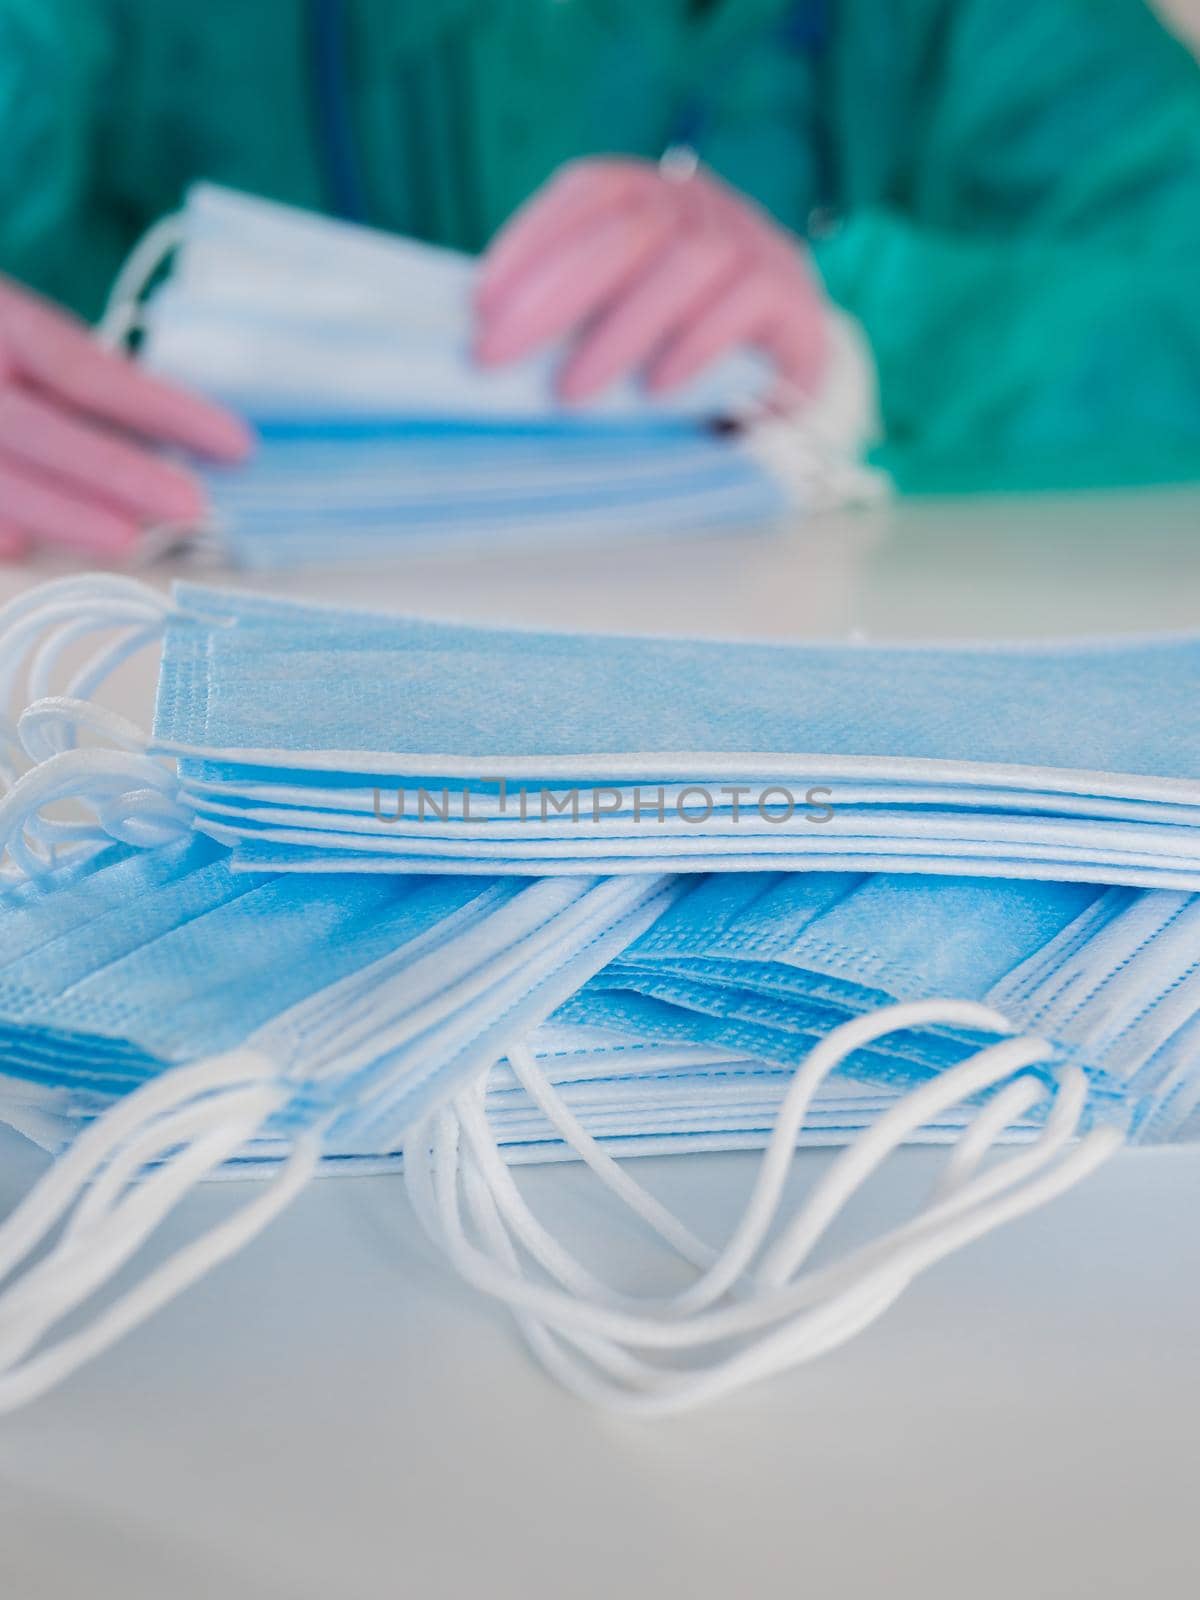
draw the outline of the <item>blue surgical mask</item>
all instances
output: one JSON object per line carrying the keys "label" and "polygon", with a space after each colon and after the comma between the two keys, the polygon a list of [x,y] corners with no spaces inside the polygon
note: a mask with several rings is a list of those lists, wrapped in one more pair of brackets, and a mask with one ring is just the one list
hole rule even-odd
{"label": "blue surgical mask", "polygon": [[[568,1004],[562,1015],[579,1024],[619,1026],[648,1037],[736,1051],[785,1064],[796,1064],[833,1019],[871,1011],[887,1002],[925,1000],[950,993],[993,1006],[1086,1065],[1098,1105],[1143,1127],[1164,1090],[1149,1064],[1189,1024],[1198,1007],[1187,994],[1191,957],[1186,934],[1172,940],[1162,929],[1192,919],[1194,897],[1061,883],[891,876],[737,874],[703,881]],[[951,1033],[889,1038],[886,1061],[868,1054],[846,1066],[871,1082],[905,1084],[952,1064],[971,1040]],[[1120,989],[1124,1009],[1113,1010]]]}
{"label": "blue surgical mask", "polygon": [[[817,868],[1046,879],[1190,891],[1200,886],[1200,788],[1190,776],[1200,755],[1186,714],[1200,655],[1195,641],[994,649],[802,647],[580,636],[470,627],[272,602],[183,584],[166,614],[152,748],[178,761],[178,803],[248,871],[336,870],[535,875]],[[32,755],[46,753],[47,725],[64,715],[52,701],[27,710],[21,734]],[[116,597],[97,593],[94,626]]]}
{"label": "blue surgical mask", "polygon": [[[818,776],[964,783],[983,788],[1200,804],[1195,772],[1200,741],[1186,716],[1200,661],[1200,643],[1191,639],[1036,647],[797,646],[545,633],[448,624],[265,600],[184,584],[168,621],[155,737],[162,748],[277,763],[313,770],[495,777],[498,763],[516,777],[701,781],[719,775],[794,776],[797,759],[822,763]],[[246,682],[251,662],[270,694],[266,700]]]}
{"label": "blue surgical mask", "polygon": [[488,1064],[503,1052],[503,1035],[494,1049],[491,1034],[500,1026],[518,1038],[553,1008],[559,971],[570,971],[569,992],[602,964],[615,928],[628,940],[632,923],[668,889],[664,880],[557,879],[552,882],[364,875],[261,877],[231,873],[227,852],[195,835],[149,851],[116,846],[84,863],[7,891],[3,907],[6,938],[0,973],[0,1028],[7,1070],[45,1082],[120,1092],[173,1065],[219,1054],[252,1039],[300,1083],[306,1083],[335,1043],[340,1064],[336,1097],[370,1099],[374,1115],[385,1098],[400,1125],[481,1038]]}
{"label": "blue surgical mask", "polygon": [[420,547],[570,544],[605,539],[633,540],[765,525],[783,515],[789,503],[782,487],[730,434],[705,434],[682,424],[584,426],[573,420],[499,429],[416,423],[301,423],[260,417],[257,449],[245,464],[205,475],[210,508],[203,541],[224,558],[252,568],[396,561]]}
{"label": "blue surgical mask", "polygon": [[[163,1158],[164,1181],[192,1158],[266,1161],[286,1137],[292,1151],[277,1181],[288,1194],[314,1121],[334,1160],[375,1162],[404,1145],[406,1176],[423,1220],[481,1286],[521,1300],[523,1278],[497,1280],[427,1197],[447,1184],[448,1128],[458,1126],[469,1203],[479,1220],[494,1204],[536,1249],[547,1248],[490,1165],[489,1149],[508,1148],[518,1160],[550,1142],[572,1148],[608,1179],[612,1150],[734,1147],[763,1141],[801,1081],[784,1050],[741,1059],[699,1032],[630,1070],[627,1048],[654,1036],[638,1017],[634,1039],[607,1015],[565,1073],[546,1070],[530,1052],[545,1027],[540,1062],[560,1058],[581,1006],[566,999],[604,966],[579,999],[610,990],[636,997],[642,977],[687,977],[797,1010],[807,1039],[797,1062],[863,1018],[881,1035],[841,1052],[839,1080],[805,1111],[811,1141],[923,1135],[982,1151],[975,1129],[1033,1141],[1013,1159],[1032,1175],[1022,1205],[1042,1195],[1040,1172],[1071,1123],[1042,1122],[1054,1087],[1054,1047],[1019,1039],[980,1077],[996,1013],[980,1005],[924,1000],[943,985],[978,994],[1021,990],[1027,972],[1046,985],[1060,952],[1077,961],[1082,929],[1102,936],[1138,897],[1099,911],[1100,898],[1079,887],[827,876],[643,884],[643,879],[520,884],[399,877],[240,879],[209,841],[185,839],[146,853],[119,848],[8,895],[16,955],[0,978],[7,1070],[58,1091],[42,1114],[62,1126],[118,1097],[97,1132],[146,1095],[180,1082],[189,1093],[169,1104],[178,1127],[158,1136],[151,1121],[136,1134],[142,1154]],[[711,1307],[728,1255],[708,1260],[679,1338],[725,1337],[725,1320]],[[604,1348],[609,1323],[572,1269],[568,1304],[534,1296],[539,1315],[565,1316],[565,1333],[599,1315],[602,1341],[583,1333],[582,1354]],[[164,1062],[238,1037],[254,1072],[223,1055],[209,1057],[220,1081]],[[1107,1125],[1067,1156],[1069,1177],[1098,1160],[1120,1135]],[[955,1205],[935,1201],[926,1248],[948,1249]],[[79,1203],[98,1240],[125,1236],[98,1200]],[[47,1280],[64,1305],[75,1303],[77,1279],[68,1253]],[[752,1349],[775,1301],[765,1290],[746,1303]],[[956,1180],[991,1219],[993,1202],[968,1160]],[[17,1367],[12,1392],[24,1397],[44,1376],[36,1357]],[[1130,1114],[1098,1077],[1091,1115]],[[493,1060],[509,1058],[486,1106],[471,1100]],[[683,1403],[728,1369],[719,1361],[699,1389],[661,1389],[659,1405]],[[974,1083],[998,1091],[982,1108],[958,1105],[957,1088]],[[635,1183],[624,1182],[624,1197],[676,1234]],[[875,1284],[874,1269],[834,1291],[833,1306]],[[888,1036],[882,1002],[898,995],[910,1002]],[[684,986],[659,1006],[699,1017]],[[37,1105],[19,1097],[14,1120],[36,1127]],[[933,1091],[928,1116],[906,1122],[908,1106]],[[121,1075],[141,1068],[144,1084],[133,1091]],[[70,914],[48,912],[62,897],[77,904]]]}
{"label": "blue surgical mask", "polygon": [[[156,748],[180,756],[183,790],[202,825],[255,870],[314,870],[323,858],[358,870],[540,872],[825,868],[974,873],[1185,889],[1200,887],[1195,741],[1185,714],[1200,659],[1195,642],[957,650],[782,646],[588,637],[476,628],[280,605],[183,586],[166,628],[155,729]],[[401,818],[390,794],[450,795],[452,803]],[[364,794],[378,780],[371,815]]]}
{"label": "blue surgical mask", "polygon": [[[750,348],[733,352],[668,396],[649,396],[634,379],[614,386],[585,409],[564,406],[554,394],[562,344],[514,364],[484,370],[473,360],[475,262],[465,255],[346,224],[204,183],[192,187],[181,215],[156,225],[117,280],[102,329],[112,339],[140,325],[139,359],[158,372],[223,401],[254,420],[261,446],[248,463],[204,474],[212,511],[196,540],[229,561],[260,567],[394,560],[424,542],[533,542],[620,539],[762,526],[782,514],[880,496],[884,480],[861,461],[877,429],[870,356],[848,318],[829,310],[829,365],[820,391],[791,417],[772,416],[759,403],[774,383],[766,361]],[[140,306],[138,296],[165,249],[175,253],[169,281]],[[717,431],[714,420],[735,418],[743,425]]]}
{"label": "blue surgical mask", "polygon": [[[353,872],[327,850],[320,871],[263,877],[189,834],[185,804],[154,787],[169,770],[87,702],[100,669],[87,665],[64,700],[53,695],[58,644],[93,629],[118,598],[133,638],[154,606],[136,587],[106,584],[99,612],[76,585],[9,612],[24,650],[47,619],[61,631],[36,651],[35,700],[17,725],[33,766],[3,804],[10,827],[104,769],[92,847],[106,832],[175,826],[182,871],[131,897],[98,887],[127,861],[167,859],[153,850],[49,870],[44,884],[14,893],[31,926],[9,976],[11,1071],[66,1094],[62,1114],[111,1099],[1,1238],[28,1250],[74,1197],[79,1206],[62,1244],[7,1291],[12,1334],[0,1315],[0,1405],[29,1396],[80,1347],[59,1345],[49,1368],[28,1353],[33,1338],[132,1251],[180,1191],[260,1138],[286,1140],[290,1152],[273,1187],[191,1258],[193,1273],[257,1229],[306,1177],[330,1139],[348,1159],[403,1145],[405,1178],[422,1221],[473,1283],[513,1304],[541,1357],[578,1391],[628,1408],[673,1408],[836,1343],[880,1312],[924,1264],[1078,1179],[1148,1117],[1191,1126],[1181,1049],[1193,1019],[1173,998],[1185,944],[1143,896],[1058,883],[807,874],[795,881],[663,879],[646,870],[606,879]],[[755,723],[754,648],[574,640],[345,617],[189,590],[167,616],[156,737],[224,789],[304,772],[340,795],[377,771],[495,781],[470,763],[511,757],[561,780],[557,763],[595,761],[594,781],[624,774],[629,763],[751,762],[763,781],[797,758],[724,734]],[[613,1164],[531,1053],[530,1038],[550,1020],[677,1052],[706,1051],[708,1068],[741,1061],[736,1092],[720,1088],[706,1111],[702,1061],[669,1102],[680,1138],[748,1140],[777,1114],[748,1216],[722,1251],[699,1244]],[[522,1207],[488,1125],[485,1074],[502,1056],[542,1119],[700,1270],[696,1284],[652,1313],[597,1285]],[[1010,768],[998,760],[1005,718],[932,755],[866,652],[824,652],[813,729],[852,726],[868,782],[939,784],[1183,808],[1195,804],[1178,745],[1144,769]],[[914,1223],[830,1271],[796,1276],[827,1222],[891,1147],[930,1128],[943,1138],[960,1129],[944,1187]],[[993,994],[1044,1011],[1056,982],[1115,985],[1131,1025],[1113,1039],[1015,1037]],[[785,1156],[834,1073],[842,1086],[823,1106],[826,1132],[863,1130],[805,1209],[769,1244]],[[623,1088],[570,1091],[615,1138],[670,1138],[652,1075],[621,1073]],[[379,923],[381,905],[430,906],[439,913],[365,964],[332,971],[324,958],[355,924],[361,894]],[[600,703],[574,746],[556,703],[563,680],[585,668],[613,687],[621,671],[648,655],[647,706]],[[514,757],[487,678],[508,659],[514,692],[543,681],[547,723]],[[648,727],[658,694],[678,694],[682,731],[714,734],[693,750],[627,747],[627,730]],[[740,714],[730,689],[705,699],[669,672],[719,664],[751,686]],[[657,1370],[652,1350],[729,1345],[738,1351],[690,1374]],[[890,724],[895,755],[871,756],[863,693],[838,675],[866,660],[880,746]],[[163,1297],[171,1276],[147,1280],[86,1346]],[[227,975],[237,1031],[212,1033],[214,979]],[[1003,1164],[981,1167],[983,1154],[1014,1126],[1031,1141]],[[330,743],[335,709],[376,742]],[[1123,954],[1146,945],[1136,994],[1125,995]],[[780,693],[786,677],[810,652],[770,651]],[[117,751],[68,747],[79,730],[125,741]],[[80,892],[91,911],[46,913],[56,895]],[[252,1015],[246,989],[284,1001]],[[437,725],[421,694],[445,698],[445,721]],[[163,1014],[168,994],[185,1017],[178,1034]],[[281,991],[307,971],[310,992]],[[319,910],[311,949],[299,936]],[[526,1110],[509,1131],[538,1127]],[[887,657],[896,680],[908,652]],[[1164,1000],[1160,1026],[1140,1024]]]}
{"label": "blue surgical mask", "polygon": [[[482,371],[472,362],[474,261],[463,254],[360,228],[202,183],[192,189],[177,225],[172,281],[152,299],[145,316],[145,360],[156,370],[198,385],[257,415],[337,414],[424,418],[530,419],[557,416],[551,381],[562,354],[555,350],[509,367]],[[738,352],[665,401],[650,400],[632,382],[602,398],[592,414],[619,419],[702,418],[741,407],[764,391],[769,376],[764,360],[751,352]]]}
{"label": "blue surgical mask", "polygon": [[[327,1027],[346,1058],[350,1011],[365,1004],[367,1050],[382,1055],[381,1012],[409,1015],[451,981],[449,940],[462,971],[501,955],[513,939],[555,916],[550,972],[566,958],[570,925],[587,932],[588,905],[615,893],[558,880],[522,889],[522,881],[323,875],[313,880],[233,875],[223,853],[201,837],[151,851],[116,850],[7,893],[8,958],[0,972],[0,1013],[10,1058],[34,1080],[117,1094],[170,1064],[221,1051],[252,1036],[267,1040],[282,1063],[304,1062]],[[873,876],[738,874],[676,885],[674,905],[563,1005],[560,1022],[635,1043],[649,1039],[789,1071],[833,1021],[887,1004],[950,995],[999,1005],[1028,1026],[1044,1026],[1047,993],[1060,997],[1049,1036],[1084,1061],[1098,1093],[1111,1098],[1139,1079],[1140,1067],[1193,1018],[1180,993],[1189,970],[1187,938],[1169,942],[1159,931],[1191,916],[1190,898],[1091,890],[1079,885]],[[954,1064],[978,1038],[950,1031],[890,1036],[886,1049],[848,1060],[844,1073],[891,1092]],[[1111,1026],[1114,1044],[1078,1033],[1096,988],[1120,981],[1142,1030]],[[404,1093],[431,1077],[430,1033],[421,1029]],[[458,988],[455,1010],[424,1018],[452,1043],[469,993]],[[1115,936],[1132,919],[1143,932],[1132,983],[1129,937]],[[496,976],[483,966],[474,1007],[494,999]],[[640,905],[664,892],[652,883],[613,902]],[[390,1038],[389,1072],[399,1070],[404,1028]],[[398,1142],[408,1112],[393,1096],[399,1119],[388,1135]],[[516,982],[531,990],[535,973],[528,956]],[[1157,1005],[1164,1010],[1153,1032],[1146,1021]],[[483,1065],[499,1054],[488,1036]],[[308,952],[321,950],[319,976]]]}

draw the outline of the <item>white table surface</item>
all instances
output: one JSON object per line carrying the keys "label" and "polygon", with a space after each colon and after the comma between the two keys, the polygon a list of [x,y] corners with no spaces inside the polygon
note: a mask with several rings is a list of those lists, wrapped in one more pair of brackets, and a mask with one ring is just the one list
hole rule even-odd
{"label": "white table surface", "polygon": [[[1013,1597],[1195,1596],[1200,1586],[1200,1150],[1127,1151],[1077,1191],[933,1270],[876,1326],[840,1352],[691,1417],[650,1424],[598,1416],[556,1389],[531,1363],[507,1322],[425,1252],[395,1178],[332,1179],[314,1186],[259,1240],[45,1400],[0,1422],[0,1594],[7,1600],[369,1597],[814,1596]],[[774,636],[970,637],[1200,627],[1200,491],[1027,500],[911,502],[860,517],[835,516],[780,537],[664,543],[650,548],[414,559],[387,576],[288,574],[262,587],[441,615],[585,626]],[[716,1238],[727,1225],[754,1172],[751,1156],[643,1161],[638,1174]],[[585,1173],[553,1167],[524,1175],[531,1201],[636,1278],[651,1262],[636,1232],[606,1221]],[[847,1220],[847,1235],[885,1226],[932,1181],[936,1153],[902,1151]],[[188,1200],[163,1233],[163,1251],[224,1213],[242,1186],[211,1186]],[[42,1169],[44,1158],[14,1135],[0,1137],[0,1208],[7,1209]],[[0,598],[50,572],[0,570]],[[797,1193],[827,1158],[806,1153],[794,1163]],[[149,692],[146,669],[122,688],[128,711]]]}

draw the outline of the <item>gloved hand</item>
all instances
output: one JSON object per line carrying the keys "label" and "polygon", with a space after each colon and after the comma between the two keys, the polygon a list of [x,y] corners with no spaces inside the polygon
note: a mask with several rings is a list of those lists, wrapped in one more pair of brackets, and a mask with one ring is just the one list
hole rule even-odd
{"label": "gloved hand", "polygon": [[239,460],[251,446],[244,425],[223,410],[143,372],[126,357],[103,350],[82,323],[11,281],[0,278],[0,558],[20,556],[31,540],[41,540],[109,558],[125,552],[147,523],[196,521],[204,510],[202,491],[192,474],[143,448],[148,441],[172,443],[216,460]]}
{"label": "gloved hand", "polygon": [[641,369],[649,392],[663,392],[688,381],[703,367],[736,345],[753,345],[774,359],[784,389],[811,393],[819,383],[826,356],[825,311],[802,246],[751,201],[702,169],[688,171],[639,160],[608,158],[578,161],[565,166],[500,231],[484,257],[478,291],[477,359],[485,366],[510,361],[564,335],[575,333],[575,344],[558,377],[558,392],[563,400],[579,402],[593,397],[616,379]]}

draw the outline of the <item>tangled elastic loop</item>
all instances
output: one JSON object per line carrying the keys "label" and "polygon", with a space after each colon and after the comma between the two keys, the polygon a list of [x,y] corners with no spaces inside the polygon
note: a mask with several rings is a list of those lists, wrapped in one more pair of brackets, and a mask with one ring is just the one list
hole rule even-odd
{"label": "tangled elastic loop", "polygon": [[[160,638],[171,609],[170,602],[149,587],[130,579],[105,574],[55,580],[17,597],[0,610],[0,748],[6,785],[14,782],[30,756],[14,718],[14,707],[27,708],[31,702],[87,701],[125,661]],[[110,635],[67,678],[60,691],[56,682],[65,652],[93,634]],[[61,717],[59,729],[45,732],[34,759],[70,746],[84,713],[78,711],[71,726]],[[124,741],[134,725],[123,721]]]}
{"label": "tangled elastic loop", "polygon": [[97,743],[110,748],[140,754],[144,753],[148,742],[145,732],[136,724],[119,714],[92,701],[63,696],[41,698],[31,703],[17,721],[17,734],[24,753],[36,764],[78,746],[78,734],[84,730],[93,735]]}
{"label": "tangled elastic loop", "polygon": [[[794,1215],[779,1227],[787,1168],[809,1105],[819,1084],[846,1056],[887,1032],[943,1024],[991,1033],[1012,1033],[1004,1017],[973,1002],[898,1004],[835,1028],[798,1070],[780,1109],[745,1210],[721,1250],[700,1239],[591,1140],[525,1049],[509,1051],[512,1069],[567,1144],[634,1214],[698,1272],[693,1284],[676,1295],[635,1298],[611,1288],[575,1258],[529,1210],[488,1129],[480,1082],[414,1130],[403,1152],[406,1185],[422,1226],[468,1281],[509,1305],[534,1353],[559,1380],[588,1401],[643,1415],[682,1410],[832,1349],[877,1318],[923,1269],[989,1230],[1046,1202],[1096,1168],[1123,1140],[1119,1129],[1101,1127],[1075,1143],[1087,1100],[1087,1077],[1072,1064],[1050,1072],[1050,1047],[1041,1039],[1008,1036],[915,1088],[838,1156]],[[944,1165],[941,1180],[918,1216],[829,1266],[801,1271],[835,1218],[892,1151],[940,1113],[991,1089]],[[1003,1161],[982,1166],[1007,1125],[1053,1095],[1039,1136]]]}
{"label": "tangled elastic loop", "polygon": [[[56,1323],[91,1299],[128,1263],[183,1196],[254,1137],[293,1095],[274,1062],[258,1052],[242,1049],[161,1074],[123,1099],[86,1129],[0,1227],[0,1411],[8,1411],[39,1396],[259,1233],[295,1196],[316,1170],[323,1128],[313,1127],[300,1136],[277,1178],[232,1215],[152,1269],[79,1330],[43,1344]],[[18,1267],[32,1255],[36,1258],[15,1277]]]}
{"label": "tangled elastic loop", "polygon": [[[9,705],[26,655],[64,625],[79,624],[81,632],[140,624],[161,626],[172,609],[170,601],[151,587],[136,580],[114,574],[87,574],[56,579],[20,594],[0,608],[0,700]],[[48,692],[44,685],[37,693]]]}
{"label": "tangled elastic loop", "polygon": [[140,848],[153,848],[167,844],[189,833],[192,828],[192,812],[187,805],[153,788],[127,790],[97,806],[97,821],[109,839]]}
{"label": "tangled elastic loop", "polygon": [[[0,610],[0,785],[7,793],[0,807],[0,858],[7,851],[18,872],[27,876],[55,863],[57,846],[86,843],[97,838],[96,828],[38,818],[37,808],[59,794],[29,805],[37,785],[28,784],[30,762],[43,764],[78,747],[82,734],[121,753],[143,753],[147,734],[132,721],[94,703],[91,697],[128,658],[159,639],[171,609],[169,601],[144,584],[116,575],[89,575],[56,580],[16,597]],[[142,791],[174,792],[174,782],[163,765],[156,770],[129,768],[131,825],[139,838],[157,839],[177,833],[181,814],[155,800],[151,807],[158,820],[153,830],[145,820],[149,803]],[[105,636],[83,661],[64,672],[64,654],[94,634]],[[105,777],[101,796],[117,829],[112,837],[124,837],[112,805],[111,782]],[[23,707],[16,721],[10,714],[15,704]],[[85,773],[79,797],[88,798]]]}
{"label": "tangled elastic loop", "polygon": [[[176,775],[154,758],[128,751],[92,748],[65,751],[51,756],[24,774],[0,801],[0,860],[7,854],[17,875],[34,878],[55,866],[61,844],[100,847],[115,839],[136,845],[163,844],[190,831],[193,812],[179,797]],[[93,813],[93,821],[61,821],[41,816],[44,807],[63,801],[81,802]]]}

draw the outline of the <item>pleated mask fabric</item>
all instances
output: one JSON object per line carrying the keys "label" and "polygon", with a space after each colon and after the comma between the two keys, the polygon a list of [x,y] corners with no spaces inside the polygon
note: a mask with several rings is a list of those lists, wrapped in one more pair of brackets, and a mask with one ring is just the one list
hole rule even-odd
{"label": "pleated mask fabric", "polygon": [[[1021,1212],[1091,1170],[1124,1136],[1115,1116],[1089,1114],[1087,1074],[1039,1037],[1011,1037],[1000,1013],[972,1002],[918,1001],[812,1026],[799,1065],[780,1071],[781,1051],[755,1062],[708,1045],[663,1044],[631,1071],[621,1049],[653,1039],[653,1030],[585,1029],[581,1047],[569,1003],[606,967],[619,990],[661,952],[720,945],[741,919],[753,949],[753,907],[739,917],[725,888],[692,878],[516,879],[235,874],[214,842],[188,834],[153,848],[113,845],[9,888],[0,911],[10,935],[0,976],[0,1104],[8,1121],[65,1152],[0,1233],[19,1261],[73,1204],[63,1237],[0,1296],[0,1407],[27,1402],[263,1227],[319,1164],[383,1164],[403,1152],[404,1176],[423,1224],[479,1287],[538,1312],[521,1322],[545,1362],[582,1395],[625,1409],[675,1409],[742,1380],[712,1353],[682,1389],[676,1366],[628,1392],[626,1360],[606,1356],[608,1311],[514,1196],[501,1149],[518,1161],[575,1152],[677,1247],[688,1238],[602,1150],[706,1149],[765,1144],[765,1171],[810,1128],[811,1142],[853,1139],[850,1187],[903,1138],[957,1139],[952,1199],[931,1203],[925,1254],[953,1249],[964,1210],[979,1229]],[[200,1176],[273,1169],[272,1183],[226,1222],[141,1279],[81,1331],[44,1344],[55,1323],[89,1300]],[[759,1291],[744,1327],[708,1321],[745,1248],[743,1228],[721,1253],[685,1247],[702,1271],[689,1318],[672,1336],[703,1347],[742,1335],[751,1374],[778,1339],[781,1315],[797,1360],[818,1352],[789,1298]],[[984,893],[1017,890],[1008,961],[1062,937],[1071,905],[1033,908],[1027,886],[990,883]],[[502,1216],[537,1259],[553,1263],[567,1300],[539,1293],[486,1219]],[[874,1270],[837,1288],[829,1312],[877,1310]],[[1001,1184],[976,1172],[984,1151],[1012,1137],[1025,1141]],[[482,1239],[454,1221],[449,1185],[462,1190]],[[824,917],[855,900],[855,887],[824,884]],[[669,1322],[632,1323],[634,1345],[663,1337]],[[891,901],[898,920],[921,880],[905,878]],[[574,1070],[558,1067],[564,1031],[574,1035]],[[932,1061],[906,1044],[933,1029]],[[691,894],[690,915],[653,932]],[[615,961],[641,938],[649,939],[622,970]],[[895,1268],[906,1281],[918,1260],[901,1254]],[[759,1187],[752,1213],[779,1203]],[[847,966],[845,989],[867,984]]]}
{"label": "pleated mask fabric", "polygon": [[[12,685],[41,639],[118,631],[117,650],[162,638],[157,697],[151,738],[125,724],[117,742],[151,756],[136,771],[154,791],[160,827],[192,825],[232,848],[234,869],[528,876],[811,869],[1029,878],[1192,892],[1200,885],[1200,739],[1188,711],[1200,677],[1200,643],[1190,637],[1021,647],[796,646],[555,633],[470,626],[283,602],[179,584],[172,602],[128,580],[83,580],[23,598],[0,636],[0,680]],[[37,694],[9,735],[16,761],[61,753],[79,718],[96,720],[92,691],[108,655],[82,675],[86,695]],[[120,762],[95,759],[99,803],[120,787]],[[39,690],[51,681],[57,643],[37,671]]]}
{"label": "pleated mask fabric", "polygon": [[1191,891],[1200,886],[1200,744],[1187,711],[1200,678],[1200,642],[1187,638],[1015,647],[796,646],[561,634],[476,627],[275,603],[183,584],[167,617],[152,747],[177,758],[183,791],[201,827],[235,848],[235,860],[251,868],[514,873],[862,869],[1057,879]]}

